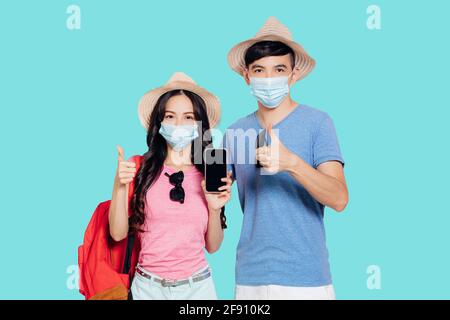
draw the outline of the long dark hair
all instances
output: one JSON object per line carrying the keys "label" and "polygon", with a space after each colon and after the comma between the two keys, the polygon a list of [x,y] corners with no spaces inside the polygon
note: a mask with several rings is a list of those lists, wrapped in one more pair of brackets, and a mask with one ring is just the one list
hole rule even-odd
{"label": "long dark hair", "polygon": [[[135,178],[134,192],[130,204],[130,208],[132,213],[129,219],[130,233],[142,232],[141,227],[145,220],[145,202],[147,190],[156,180],[162,172],[164,162],[167,156],[167,145],[166,141],[159,132],[165,114],[166,104],[171,97],[179,95],[185,95],[192,101],[194,116],[196,121],[201,121],[201,128],[199,125],[199,136],[192,142],[191,149],[191,159],[197,169],[204,175],[204,169],[203,152],[205,148],[212,147],[212,138],[209,131],[210,126],[206,111],[206,107],[203,99],[195,93],[184,90],[172,90],[162,95],[158,100],[148,120],[148,129],[146,139],[148,150],[143,156],[143,160]],[[223,229],[227,228],[225,215],[223,206],[220,214],[222,227]],[[195,150],[200,148],[194,148],[194,144],[202,146],[201,150]]]}

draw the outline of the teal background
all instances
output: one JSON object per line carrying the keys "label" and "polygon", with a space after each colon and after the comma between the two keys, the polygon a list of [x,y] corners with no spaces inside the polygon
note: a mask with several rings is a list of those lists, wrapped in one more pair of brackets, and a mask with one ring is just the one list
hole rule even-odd
{"label": "teal background", "polygon": [[[0,127],[1,146],[0,299],[82,299],[77,289],[71,289],[70,265],[77,265],[77,249],[91,215],[98,203],[110,198],[117,159],[116,144],[122,145],[126,157],[146,151],[145,132],[137,119],[137,102],[144,92],[165,82],[174,71],[183,71],[220,97],[223,109],[220,130],[257,108],[245,82],[227,66],[226,54],[233,45],[254,35],[271,14],[290,28],[296,38],[317,61],[317,67],[307,78],[293,87],[293,96],[298,101],[328,112],[334,120],[346,165],[345,170],[351,200],[343,214],[326,209],[327,240],[337,299],[450,299],[449,212],[447,202],[449,191],[449,92],[450,53],[448,40],[450,1],[298,1],[88,1],[1,1],[0,8]],[[221,250],[208,258],[214,270],[218,294],[221,299],[233,299],[235,252],[243,216],[235,193],[227,209],[229,225]],[[371,4],[380,5],[382,17],[382,30],[368,30],[366,7]],[[71,3],[81,7],[81,30],[66,29],[67,8]],[[369,290],[366,285],[368,265],[379,265],[381,272],[381,290]]]}

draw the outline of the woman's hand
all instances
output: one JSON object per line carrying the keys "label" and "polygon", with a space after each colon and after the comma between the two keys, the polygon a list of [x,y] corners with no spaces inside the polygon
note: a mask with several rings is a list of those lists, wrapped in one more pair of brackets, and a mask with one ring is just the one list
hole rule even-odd
{"label": "woman's hand", "polygon": [[118,156],[118,163],[116,175],[114,181],[113,191],[109,211],[109,228],[111,237],[116,241],[120,241],[126,238],[129,230],[128,217],[128,185],[134,178],[136,171],[136,166],[134,162],[128,162],[124,160],[124,154],[123,149],[119,146],[117,146]]}
{"label": "woman's hand", "polygon": [[120,185],[126,185],[133,181],[134,178],[136,174],[136,166],[135,162],[125,161],[124,152],[121,146],[117,146],[118,156],[118,163],[116,175],[116,181],[118,181]]}
{"label": "woman's hand", "polygon": [[231,186],[233,182],[231,177],[232,173],[231,171],[227,172],[227,177],[220,179],[227,184],[219,188],[220,193],[212,193],[206,191],[206,183],[203,179],[201,183],[208,205],[209,212],[214,211],[218,211],[230,200],[231,196]]}

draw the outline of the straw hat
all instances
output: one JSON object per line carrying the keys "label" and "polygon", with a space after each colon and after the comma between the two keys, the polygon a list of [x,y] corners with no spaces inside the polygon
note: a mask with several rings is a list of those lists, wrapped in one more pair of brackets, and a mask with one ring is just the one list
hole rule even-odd
{"label": "straw hat", "polygon": [[206,111],[211,128],[215,127],[219,121],[220,117],[220,103],[217,97],[203,88],[199,86],[187,75],[181,72],[175,72],[165,85],[151,90],[144,94],[139,103],[138,110],[139,119],[144,128],[148,131],[148,120],[159,98],[164,94],[170,91],[180,89],[190,91],[198,95],[204,100],[206,107]]}
{"label": "straw hat", "polygon": [[315,60],[308,55],[301,45],[293,41],[292,35],[288,28],[282,24],[274,17],[269,17],[263,26],[254,37],[248,40],[241,42],[233,47],[228,54],[228,63],[233,70],[242,75],[246,68],[245,61],[245,56],[247,49],[251,47],[254,44],[261,41],[279,41],[289,46],[295,52],[295,68],[299,70],[300,74],[299,80],[305,77],[311,72],[315,65]]}

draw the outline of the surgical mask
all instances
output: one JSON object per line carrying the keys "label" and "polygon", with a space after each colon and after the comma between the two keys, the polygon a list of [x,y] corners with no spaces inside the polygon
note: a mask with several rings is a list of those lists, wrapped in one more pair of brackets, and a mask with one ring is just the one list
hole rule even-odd
{"label": "surgical mask", "polygon": [[159,132],[172,147],[176,151],[180,151],[187,147],[193,140],[199,136],[198,131],[198,126],[196,123],[192,125],[176,125],[161,123],[161,126]]}
{"label": "surgical mask", "polygon": [[281,76],[283,77],[262,78],[254,77],[250,77],[250,81],[251,93],[265,106],[269,108],[274,108],[278,107],[283,100],[289,93],[289,84],[288,82],[289,76]]}

